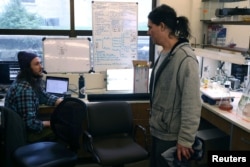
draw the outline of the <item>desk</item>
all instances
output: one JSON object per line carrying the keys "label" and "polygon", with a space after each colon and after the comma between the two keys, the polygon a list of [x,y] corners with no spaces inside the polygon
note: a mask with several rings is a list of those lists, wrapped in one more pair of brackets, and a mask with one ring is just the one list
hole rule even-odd
{"label": "desk", "polygon": [[[233,104],[233,111],[230,112],[221,110],[215,105],[210,105],[206,103],[203,103],[201,114],[201,117],[217,127],[224,132],[229,135],[230,135],[230,150],[250,150],[250,122],[243,120],[242,119],[236,112],[238,102],[241,96],[241,93],[234,93],[235,98]],[[132,101],[131,104],[132,109],[134,117],[134,121],[136,124],[140,124],[147,128],[148,135],[149,133],[149,126],[148,122],[149,116],[149,112],[148,110],[150,106],[148,101]],[[42,106],[40,108],[40,113],[43,114],[49,114],[53,111],[54,107]],[[0,100],[0,106],[4,104],[4,100]]]}
{"label": "desk", "polygon": [[[248,122],[242,119],[236,112],[238,102],[242,94],[238,93],[234,93],[235,98],[233,104],[233,111],[230,112],[221,110],[215,105],[210,105],[206,103],[203,103],[201,114],[201,117],[217,127],[218,128],[230,136],[230,150],[250,150],[250,122]],[[135,124],[139,124],[143,126],[147,129],[148,139],[150,139],[149,126],[148,119],[149,121],[149,102],[147,101],[132,101],[130,102],[133,113],[134,118],[134,122]],[[53,111],[53,107],[40,107],[40,113],[47,114],[45,113],[50,113]],[[143,144],[143,136],[138,136],[138,141],[142,146]]]}
{"label": "desk", "polygon": [[229,112],[227,111],[220,110],[217,105],[210,105],[206,103],[203,103],[202,111],[200,116],[230,136],[230,150],[250,150],[250,122],[242,119],[237,113],[236,111],[238,102],[240,100],[241,94],[242,93],[233,92],[235,98],[233,104],[233,110]]}

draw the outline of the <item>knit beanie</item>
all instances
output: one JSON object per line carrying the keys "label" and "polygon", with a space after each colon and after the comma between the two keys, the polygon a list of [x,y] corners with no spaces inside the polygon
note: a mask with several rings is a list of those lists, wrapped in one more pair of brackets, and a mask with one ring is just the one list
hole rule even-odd
{"label": "knit beanie", "polygon": [[18,55],[18,61],[20,69],[23,70],[26,68],[29,68],[30,66],[31,61],[35,58],[38,57],[36,54],[28,52],[23,51],[19,51],[17,57]]}

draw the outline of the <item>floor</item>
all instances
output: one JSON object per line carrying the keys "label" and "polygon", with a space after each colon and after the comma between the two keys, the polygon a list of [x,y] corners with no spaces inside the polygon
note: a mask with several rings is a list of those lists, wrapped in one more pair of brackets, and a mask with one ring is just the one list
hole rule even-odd
{"label": "floor", "polygon": [[[134,163],[124,165],[124,167],[149,167],[149,161],[147,160],[143,160],[145,161],[142,161]],[[90,162],[83,163],[85,162],[81,162],[75,167],[102,167],[96,163]]]}
{"label": "floor", "polygon": [[[145,160],[143,161],[142,161],[134,163],[124,165],[124,167],[149,167],[149,160]],[[79,164],[75,167],[101,167],[101,166],[95,163],[82,163],[80,164]],[[207,167],[207,164],[203,162],[191,162],[190,167]]]}

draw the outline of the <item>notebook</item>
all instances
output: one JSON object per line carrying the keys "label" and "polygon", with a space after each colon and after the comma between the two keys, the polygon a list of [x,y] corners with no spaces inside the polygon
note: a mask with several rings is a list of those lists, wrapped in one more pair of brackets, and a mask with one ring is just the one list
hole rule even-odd
{"label": "notebook", "polygon": [[67,93],[69,84],[69,78],[62,77],[46,76],[46,81],[45,90],[46,92],[60,97],[65,95]]}

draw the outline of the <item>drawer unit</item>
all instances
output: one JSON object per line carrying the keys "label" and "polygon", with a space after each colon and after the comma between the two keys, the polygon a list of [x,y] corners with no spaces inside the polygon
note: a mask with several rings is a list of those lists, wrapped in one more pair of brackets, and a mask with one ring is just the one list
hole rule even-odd
{"label": "drawer unit", "polygon": [[240,128],[236,126],[234,126],[233,129],[233,133],[231,137],[232,137],[231,150],[248,150],[249,152],[250,148],[250,133],[247,132]]}

